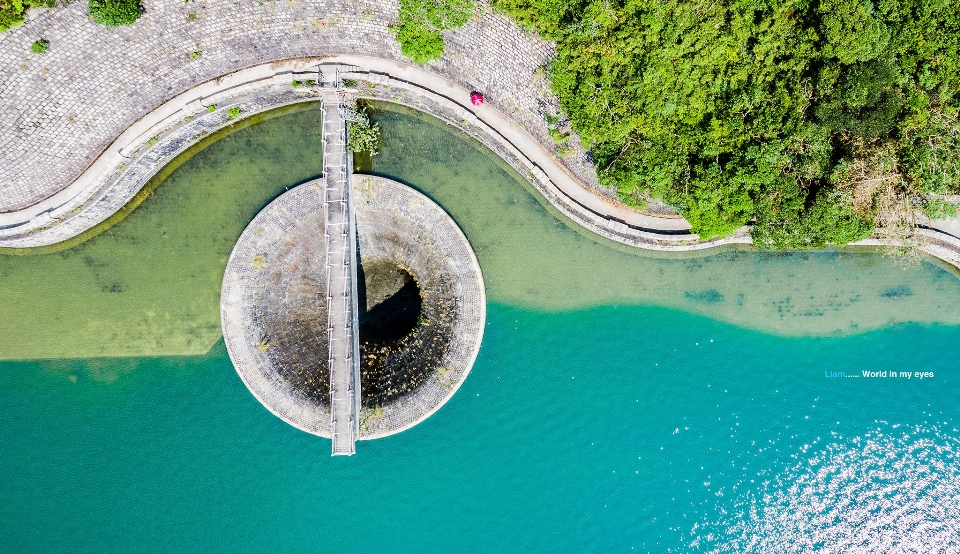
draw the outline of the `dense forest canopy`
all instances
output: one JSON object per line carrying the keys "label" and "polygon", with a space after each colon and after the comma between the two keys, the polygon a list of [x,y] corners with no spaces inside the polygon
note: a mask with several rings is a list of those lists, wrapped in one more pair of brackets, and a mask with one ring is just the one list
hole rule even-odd
{"label": "dense forest canopy", "polygon": [[636,0],[494,0],[494,6],[558,45],[551,73],[553,88],[585,146],[591,150],[602,182],[616,188],[623,202],[639,206],[651,195],[679,208],[702,237],[722,236],[752,221],[755,242],[774,247],[812,247],[854,241],[897,219],[896,214],[925,206],[932,213],[947,206],[936,196],[960,192],[960,3],[953,0]]}

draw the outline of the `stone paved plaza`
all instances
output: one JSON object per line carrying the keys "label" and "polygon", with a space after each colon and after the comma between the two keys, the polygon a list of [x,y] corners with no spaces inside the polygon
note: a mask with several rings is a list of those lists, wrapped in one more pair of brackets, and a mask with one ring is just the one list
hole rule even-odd
{"label": "stone paved plaza", "polygon": [[[74,181],[120,133],[163,102],[194,86],[238,69],[281,59],[330,54],[361,54],[405,62],[387,26],[396,18],[396,1],[380,0],[227,2],[144,0],[145,14],[133,26],[107,29],[88,18],[86,2],[74,2],[51,9],[30,10],[27,23],[0,36],[0,213],[19,210],[48,198]],[[430,69],[468,89],[483,90],[489,103],[521,124],[544,144],[552,146],[543,117],[544,111],[556,112],[556,101],[549,92],[542,69],[552,56],[551,46],[527,34],[507,18],[482,7],[482,15],[449,36],[446,55]],[[596,182],[592,169],[582,151],[564,159],[584,183]],[[45,55],[30,54],[30,43],[41,37],[51,42]]]}

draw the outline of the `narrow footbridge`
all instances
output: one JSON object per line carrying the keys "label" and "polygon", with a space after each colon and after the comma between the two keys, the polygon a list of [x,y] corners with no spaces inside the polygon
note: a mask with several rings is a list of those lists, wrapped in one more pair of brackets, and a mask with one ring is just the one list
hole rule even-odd
{"label": "narrow footbridge", "polygon": [[345,101],[348,93],[343,89],[337,69],[320,67],[318,82],[321,88],[322,106],[323,175],[317,186],[323,186],[326,254],[325,265],[327,290],[329,353],[332,456],[355,454],[355,443],[359,435],[360,381],[360,368],[358,322],[356,222],[350,193],[350,172],[347,145],[347,121],[356,118],[356,114]]}

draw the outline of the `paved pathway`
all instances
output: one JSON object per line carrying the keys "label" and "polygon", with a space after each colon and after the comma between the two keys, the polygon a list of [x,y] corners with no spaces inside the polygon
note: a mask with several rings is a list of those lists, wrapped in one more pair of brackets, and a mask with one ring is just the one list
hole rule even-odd
{"label": "paved pathway", "polygon": [[[132,26],[106,30],[86,17],[86,2],[74,2],[48,10],[31,10],[27,23],[6,34],[0,32],[0,213],[23,209],[53,195],[75,180],[117,136],[154,108],[191,87],[245,67],[283,59],[330,54],[359,54],[406,63],[387,27],[396,20],[396,0],[317,0],[238,2],[144,0],[145,15]],[[464,87],[483,91],[490,105],[509,115],[549,148],[557,150],[547,132],[543,112],[556,113],[558,104],[549,91],[543,69],[553,54],[552,46],[527,34],[506,17],[486,11],[462,29],[449,34],[447,54],[429,69]],[[590,165],[582,151],[562,160],[586,183],[596,182]],[[30,54],[30,44],[41,36],[51,42],[45,55]]]}
{"label": "paved pathway", "polygon": [[[336,54],[361,55],[407,65],[387,27],[396,19],[397,0],[309,0],[232,3],[198,0],[183,4],[161,0],[144,0],[146,14],[132,26],[112,30],[96,25],[86,16],[86,3],[74,2],[49,10],[31,10],[26,24],[0,36],[0,229],[21,217],[13,214],[53,198],[76,180],[118,136],[146,114],[183,91],[245,67],[299,57]],[[597,188],[595,172],[582,147],[562,157],[547,131],[543,115],[558,113],[557,100],[549,91],[544,69],[553,56],[553,46],[526,33],[509,19],[481,6],[481,14],[461,29],[447,34],[447,55],[427,68],[431,73],[466,89],[484,91],[489,107],[516,123],[569,171],[579,185],[563,192],[601,219],[633,225],[628,234],[637,235],[635,229],[665,229],[678,236],[690,228],[685,221],[644,217],[609,199],[612,193]],[[51,42],[48,54],[30,54],[30,43],[42,37]],[[699,243],[688,248],[702,248],[716,243]],[[744,233],[733,242],[750,242]]]}
{"label": "paved pathway", "polygon": [[325,263],[327,290],[332,446],[333,455],[351,455],[355,453],[355,442],[359,434],[360,373],[357,294],[357,261],[356,226],[350,192],[348,159],[346,147],[346,126],[342,114],[343,93],[337,90],[335,84],[323,89],[323,109],[324,177],[318,183],[324,186],[326,259]]}

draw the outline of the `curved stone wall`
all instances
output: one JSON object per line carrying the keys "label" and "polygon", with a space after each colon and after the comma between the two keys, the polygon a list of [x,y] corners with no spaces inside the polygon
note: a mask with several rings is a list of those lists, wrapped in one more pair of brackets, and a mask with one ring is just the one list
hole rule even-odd
{"label": "curved stone wall", "polygon": [[[313,79],[320,64],[337,64],[345,76],[362,82],[360,94],[389,101],[400,101],[434,115],[468,132],[504,158],[557,208],[588,229],[616,241],[654,249],[703,248],[731,242],[744,242],[743,233],[716,241],[698,243],[698,236],[689,234],[686,220],[641,214],[589,192],[543,145],[508,117],[490,106],[473,107],[469,101],[469,90],[425,70],[405,64],[361,56],[335,56],[292,60],[249,68],[199,86],[167,102],[125,132],[113,146],[118,153],[106,153],[69,188],[80,191],[66,203],[34,217],[32,208],[19,214],[33,219],[0,229],[0,247],[28,247],[46,245],[70,238],[108,218],[137,193],[153,174],[186,148],[232,122],[227,109],[241,109],[244,117],[287,104],[317,99],[317,90],[291,88],[291,81]],[[206,106],[216,106],[210,113]],[[18,214],[5,214],[9,219]]]}
{"label": "curved stone wall", "polygon": [[[301,70],[305,75],[323,61],[365,65],[374,79],[385,78],[388,87],[413,90],[433,105],[453,103],[450,122],[461,125],[507,159],[556,207],[586,228],[612,240],[644,249],[690,251],[726,244],[751,242],[748,227],[720,240],[700,241],[684,219],[640,214],[614,201],[614,192],[598,188],[593,167],[574,136],[574,150],[562,155],[548,133],[543,114],[558,114],[557,100],[549,91],[544,70],[554,54],[552,46],[525,31],[481,2],[477,16],[463,28],[446,34],[447,54],[425,70],[408,65],[387,28],[396,18],[396,1],[345,0],[244,4],[199,1],[182,4],[145,0],[146,14],[130,28],[105,29],[88,19],[84,3],[65,4],[51,10],[31,10],[26,24],[0,36],[0,154],[0,247],[31,247],[61,242],[95,225],[123,206],[171,156],[225,124],[224,107],[241,105],[248,113],[284,104],[277,94],[295,96],[295,91],[282,90]],[[956,265],[958,237],[942,229],[921,229],[921,248]],[[41,33],[52,45],[44,56],[29,55],[29,45]],[[473,110],[461,90],[483,90],[488,102]],[[217,109],[207,117],[206,107],[216,104]]]}
{"label": "curved stone wall", "polygon": [[[318,435],[330,437],[330,409],[318,397],[327,358],[326,329],[327,311],[323,299],[326,293],[323,236],[325,227],[322,198],[315,184],[307,183],[284,193],[260,212],[244,230],[229,258],[221,291],[221,322],[225,343],[236,370],[251,393],[270,411],[296,428]],[[305,345],[303,350],[294,353],[298,341]],[[291,365],[288,358],[293,353],[299,354]],[[295,378],[301,371],[303,375],[299,380]]]}
{"label": "curved stone wall", "polygon": [[[86,2],[65,3],[48,10],[30,10],[27,23],[0,36],[0,214],[26,209],[51,198],[72,183],[104,153],[120,154],[115,139],[170,99],[197,86],[243,69],[303,57],[357,55],[407,63],[387,26],[396,21],[397,0],[306,0],[295,2],[237,2],[144,0],[145,13],[133,26],[107,29],[88,18]],[[429,65],[431,72],[466,88],[484,91],[489,105],[510,116],[545,145],[552,145],[542,113],[558,111],[542,71],[553,55],[553,46],[529,34],[508,19],[481,5],[479,15],[462,28],[447,34],[447,56]],[[592,169],[582,150],[564,160],[583,182],[591,182]],[[51,43],[48,52],[41,56],[30,54],[30,44],[40,35]]]}
{"label": "curved stone wall", "polygon": [[[267,409],[293,426],[316,435],[330,437],[329,370],[326,366],[327,351],[323,231],[324,227],[322,195],[312,182],[289,190],[259,213],[243,232],[228,262],[221,295],[221,317],[225,340],[232,362],[249,390]],[[391,261],[409,270],[419,284],[431,333],[443,335],[440,351],[429,357],[418,351],[406,357],[435,362],[424,381],[413,390],[379,406],[365,407],[361,413],[361,440],[382,437],[410,428],[431,415],[455,393],[468,374],[479,350],[485,321],[485,296],[480,268],[469,242],[449,216],[426,196],[400,183],[377,177],[355,176],[353,186],[361,260]]]}

